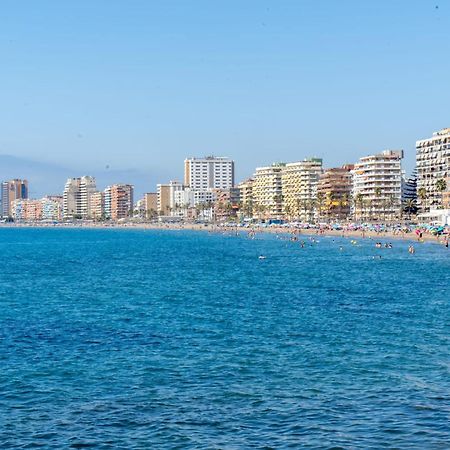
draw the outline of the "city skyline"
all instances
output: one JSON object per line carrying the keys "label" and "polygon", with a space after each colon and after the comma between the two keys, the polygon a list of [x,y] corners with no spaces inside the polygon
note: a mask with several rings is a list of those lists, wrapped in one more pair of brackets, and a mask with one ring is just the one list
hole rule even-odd
{"label": "city skyline", "polygon": [[352,164],[345,163],[338,167],[326,166],[321,158],[310,157],[294,162],[274,162],[266,167],[256,166],[251,176],[235,184],[235,161],[225,156],[188,157],[184,159],[184,181],[172,180],[157,184],[155,192],[148,192],[135,203],[133,199],[135,191],[134,185],[121,183],[110,185],[103,190],[97,185],[97,179],[91,176],[71,177],[67,179],[62,197],[35,199],[28,196],[28,180],[18,179],[1,182],[2,218],[24,220],[46,220],[45,212],[56,212],[56,220],[90,219],[97,220],[119,220],[132,218],[192,220],[198,218],[209,221],[235,219],[245,219],[290,220],[295,218],[309,222],[324,219],[390,220],[418,214],[419,220],[448,220],[449,192],[449,163],[450,127],[433,132],[428,138],[416,141],[416,167],[411,175],[406,173],[402,165],[404,149],[384,150],[375,154],[362,156]]}
{"label": "city skyline", "polygon": [[274,153],[282,161],[295,161],[310,156],[322,158],[332,166],[389,148],[404,148],[406,156],[405,170],[412,171],[415,140],[425,138],[432,130],[447,127],[449,93],[446,88],[449,63],[444,57],[450,37],[449,6],[420,2],[378,2],[374,5],[357,2],[280,2],[250,2],[245,5],[235,2],[214,6],[204,2],[201,8],[191,8],[182,2],[160,5],[137,1],[129,8],[107,2],[42,2],[24,7],[20,1],[4,3],[0,50],[7,67],[0,75],[4,88],[1,113],[0,154],[67,168],[73,173],[86,173],[87,167],[99,171],[123,169],[140,172],[153,184],[178,177],[175,162],[188,155],[223,154],[240,161],[235,179],[242,179],[253,170],[254,162],[262,166],[270,164]]}

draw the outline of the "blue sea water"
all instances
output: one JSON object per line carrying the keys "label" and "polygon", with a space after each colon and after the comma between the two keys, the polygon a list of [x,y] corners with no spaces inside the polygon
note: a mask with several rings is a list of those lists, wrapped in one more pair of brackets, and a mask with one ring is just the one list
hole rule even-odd
{"label": "blue sea water", "polygon": [[198,449],[297,448],[450,448],[450,251],[435,243],[416,244],[416,255],[408,255],[406,242],[394,241],[394,249],[375,249],[372,240],[361,240],[354,246],[349,240],[321,237],[315,245],[306,238],[306,247],[265,234],[254,239],[191,231],[25,229],[2,228],[0,232],[0,448],[95,448],[102,449],[161,448]]}

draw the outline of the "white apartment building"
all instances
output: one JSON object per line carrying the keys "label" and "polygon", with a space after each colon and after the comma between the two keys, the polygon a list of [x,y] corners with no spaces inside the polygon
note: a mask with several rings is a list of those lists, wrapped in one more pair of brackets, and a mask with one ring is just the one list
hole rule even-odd
{"label": "white apartment building", "polygon": [[205,205],[211,203],[215,201],[215,194],[213,190],[195,190],[188,188],[183,189],[185,190],[179,190],[175,192],[175,196],[174,198],[176,206],[184,208],[189,208],[196,207],[201,204]]}
{"label": "white apartment building", "polygon": [[360,158],[359,162],[355,164],[354,170],[352,171],[353,185],[353,214],[357,220],[384,220],[398,218],[401,213],[402,180],[403,174],[401,163],[403,156],[403,150],[386,150],[381,153]]}
{"label": "white apartment building", "polygon": [[234,161],[227,157],[219,157],[210,156],[202,158],[186,158],[185,163],[184,184],[192,189],[200,190],[213,189],[228,189],[234,187]]}
{"label": "white apartment building", "polygon": [[[448,185],[448,180],[450,176],[450,128],[446,128],[433,133],[431,138],[420,140],[416,142],[417,187],[418,198],[417,203],[422,213],[438,208],[442,207],[442,201],[443,193],[438,185],[444,180]],[[449,185],[446,190],[450,190]]]}
{"label": "white apartment building", "polygon": [[96,191],[96,181],[94,177],[88,176],[83,176],[80,180],[80,214],[82,218],[91,218],[91,212],[90,208],[91,204],[90,198]]}
{"label": "white apartment building", "polygon": [[65,185],[63,196],[63,217],[66,219],[80,218],[85,219],[90,217],[89,204],[90,197],[96,190],[95,178],[87,176],[76,178],[69,178]]}
{"label": "white apartment building", "polygon": [[279,219],[283,217],[282,202],[282,172],[285,165],[284,163],[278,163],[271,166],[257,168],[253,177],[252,193],[253,201],[253,215],[262,218],[268,218]]}
{"label": "white apartment building", "polygon": [[174,195],[175,204],[175,208],[172,212],[172,215],[183,217],[189,217],[191,215],[193,209],[197,210],[197,214],[200,218],[211,221],[213,213],[213,205],[216,198],[216,194],[212,189],[204,190],[196,190],[188,188],[183,188],[185,189],[176,191]]}

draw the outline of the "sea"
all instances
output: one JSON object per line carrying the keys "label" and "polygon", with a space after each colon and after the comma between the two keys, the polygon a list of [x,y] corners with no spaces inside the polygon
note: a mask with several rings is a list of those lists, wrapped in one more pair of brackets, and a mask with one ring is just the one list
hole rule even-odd
{"label": "sea", "polygon": [[0,228],[0,449],[65,448],[126,449],[366,449],[371,448],[450,449],[450,250],[433,242],[414,243],[416,254],[408,254],[408,241],[393,240],[393,248],[375,248],[375,240],[301,236],[297,243],[268,232],[249,239],[246,233],[217,233],[183,230]]}

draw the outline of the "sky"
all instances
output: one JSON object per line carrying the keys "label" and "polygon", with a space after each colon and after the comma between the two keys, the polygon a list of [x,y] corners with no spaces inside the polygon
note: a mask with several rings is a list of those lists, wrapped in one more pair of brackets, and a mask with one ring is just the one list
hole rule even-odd
{"label": "sky", "polygon": [[405,170],[413,169],[415,140],[428,137],[435,131],[450,125],[450,2],[439,0],[340,1],[232,0],[223,1],[77,0],[2,0],[0,12],[0,154],[67,168],[75,176],[97,171],[127,171],[148,174],[149,191],[156,189],[153,184],[183,177],[183,160],[188,156],[223,155],[236,160],[237,182],[251,175],[256,167],[280,161],[295,161],[311,156],[322,157],[327,168],[355,161],[359,157],[388,148],[405,150]]}

